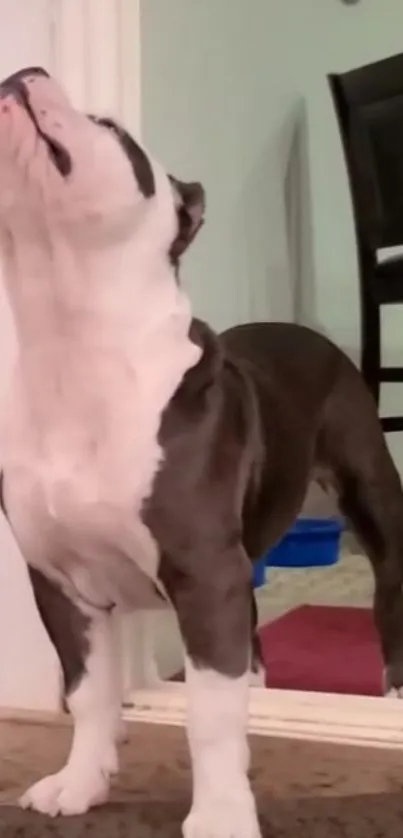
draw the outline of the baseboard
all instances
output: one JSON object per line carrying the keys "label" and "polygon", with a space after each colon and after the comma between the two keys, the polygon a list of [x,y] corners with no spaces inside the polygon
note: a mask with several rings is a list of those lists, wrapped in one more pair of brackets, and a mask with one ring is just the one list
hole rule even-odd
{"label": "baseboard", "polygon": [[[249,733],[263,736],[280,737],[387,748],[403,748],[403,702],[396,699],[377,698],[275,690],[252,688],[250,702]],[[133,694],[133,707],[125,709],[124,716],[127,721],[140,721],[184,726],[186,718],[186,686],[180,683],[164,684],[159,690],[141,691]]]}
{"label": "baseboard", "polygon": [[[403,749],[403,702],[396,699],[374,698],[251,688],[249,732],[256,735],[327,742],[385,748]],[[186,686],[180,683],[166,683],[158,689],[137,691],[133,695],[133,706],[124,708],[123,718],[129,723],[137,722],[183,726],[186,719]],[[0,712],[0,721],[16,721],[22,723],[70,724],[69,717],[55,714],[2,708]]]}

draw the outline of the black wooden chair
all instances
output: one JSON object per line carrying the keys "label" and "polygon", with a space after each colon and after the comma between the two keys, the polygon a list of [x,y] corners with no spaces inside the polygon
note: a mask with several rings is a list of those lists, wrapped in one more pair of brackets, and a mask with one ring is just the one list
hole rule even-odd
{"label": "black wooden chair", "polygon": [[[384,367],[381,361],[381,306],[403,303],[403,53],[340,75],[332,74],[328,77],[338,121],[349,179],[354,215],[360,279],[361,325],[361,367],[363,375],[379,407],[380,387],[382,382],[403,382],[403,366]],[[384,432],[403,431],[403,416],[382,418]],[[379,260],[379,250],[402,246],[402,254],[385,260]],[[402,350],[403,354],[403,322],[402,318]]]}

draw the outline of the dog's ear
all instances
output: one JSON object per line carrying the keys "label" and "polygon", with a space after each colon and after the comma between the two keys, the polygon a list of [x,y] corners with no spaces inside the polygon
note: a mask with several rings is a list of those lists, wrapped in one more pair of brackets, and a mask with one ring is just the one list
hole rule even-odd
{"label": "dog's ear", "polygon": [[205,204],[205,193],[201,184],[197,182],[185,183],[169,175],[170,180],[173,188],[179,225],[178,235],[174,241],[171,250],[171,255],[174,261],[178,260],[193,240],[204,222]]}

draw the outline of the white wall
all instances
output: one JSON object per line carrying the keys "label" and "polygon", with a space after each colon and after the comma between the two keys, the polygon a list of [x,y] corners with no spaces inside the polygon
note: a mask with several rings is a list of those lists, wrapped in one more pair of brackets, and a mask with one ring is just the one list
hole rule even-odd
{"label": "white wall", "polygon": [[152,149],[178,177],[201,180],[207,191],[207,222],[184,262],[183,273],[197,313],[210,321],[217,328],[260,317],[289,318],[291,310],[283,187],[290,140],[289,117],[298,101],[298,92],[290,80],[291,59],[284,57],[286,47],[283,6],[292,5],[291,20],[304,0],[207,0],[200,2],[188,0],[142,0],[142,96],[144,137]]}
{"label": "white wall", "polygon": [[[202,178],[207,190],[207,223],[184,268],[196,308],[219,325],[252,315],[272,318],[286,314],[290,268],[284,202],[291,134],[303,105],[306,111],[308,135],[308,182],[300,213],[309,220],[312,252],[311,277],[305,288],[305,311],[343,345],[354,350],[358,345],[358,291],[355,247],[349,195],[338,132],[325,74],[344,70],[402,51],[403,4],[396,0],[368,0],[349,7],[336,0],[207,0],[199,4],[182,0],[142,0],[142,70],[144,137],[177,176]],[[388,343],[400,349],[400,316]]]}
{"label": "white wall", "polygon": [[[324,74],[330,71],[343,71],[403,51],[401,32],[403,24],[403,6],[400,0],[383,0],[381,7],[377,0],[364,0],[355,7],[344,7],[338,1],[323,3],[318,0],[305,0],[298,8],[310,6],[309,18],[314,28],[315,40],[309,44],[306,32],[299,49],[302,87],[307,108],[309,185],[306,192],[304,204],[308,209],[307,220],[312,230],[304,229],[311,241],[306,250],[308,256],[305,274],[305,313],[312,322],[317,323],[355,358],[359,356],[359,309],[357,265],[351,206],[343,157],[337,128]],[[403,306],[394,306],[384,311],[382,332],[384,363],[403,364]],[[381,409],[382,414],[403,413],[403,386],[398,384],[382,386]],[[388,442],[398,468],[403,476],[403,434],[390,434]],[[312,277],[308,274],[312,266]]]}
{"label": "white wall", "polygon": [[[403,3],[399,0],[365,0],[350,8],[337,0],[189,0],[142,0],[142,58],[144,135],[154,150],[179,177],[201,178],[207,187],[207,223],[184,264],[184,274],[197,312],[219,328],[241,320],[288,318],[293,316],[291,293],[294,277],[287,230],[284,193],[292,130],[303,103],[305,114],[304,188],[298,205],[303,230],[302,301],[304,319],[319,326],[356,358],[359,348],[358,278],[350,201],[338,132],[326,81],[326,73],[343,71],[403,50]],[[392,363],[403,359],[403,310],[399,307],[385,316],[386,355]],[[403,387],[388,391],[388,408],[403,407]],[[403,444],[396,434],[391,445],[403,471]]]}

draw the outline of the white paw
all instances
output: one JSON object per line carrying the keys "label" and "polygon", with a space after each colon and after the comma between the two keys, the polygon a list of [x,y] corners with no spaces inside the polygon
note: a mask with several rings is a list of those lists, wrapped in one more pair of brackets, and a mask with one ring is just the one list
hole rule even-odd
{"label": "white paw", "polygon": [[255,804],[251,793],[243,802],[237,797],[204,802],[202,806],[198,805],[193,806],[183,825],[183,838],[262,838],[256,812]]}
{"label": "white paw", "polygon": [[95,767],[85,773],[75,770],[67,766],[56,774],[45,777],[30,788],[20,800],[20,805],[26,809],[33,809],[38,812],[54,817],[58,815],[77,815],[85,813],[92,807],[106,802],[109,794],[109,774]]}

